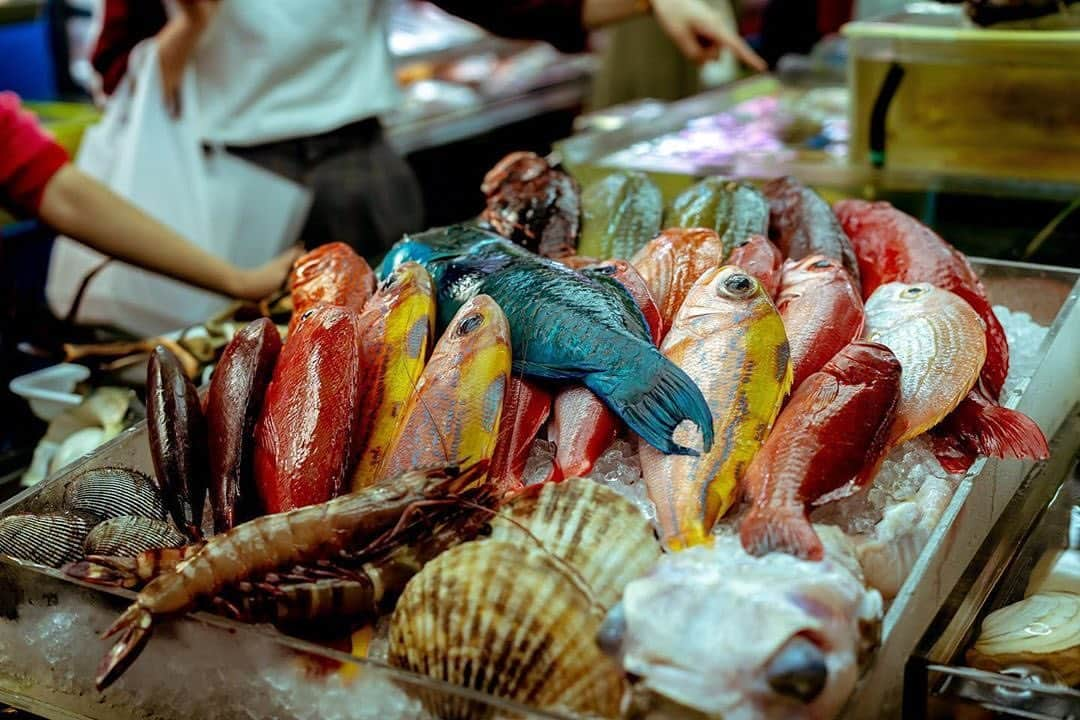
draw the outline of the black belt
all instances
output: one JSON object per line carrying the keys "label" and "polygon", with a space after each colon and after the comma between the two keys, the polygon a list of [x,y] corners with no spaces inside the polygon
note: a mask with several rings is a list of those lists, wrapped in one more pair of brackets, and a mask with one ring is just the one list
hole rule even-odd
{"label": "black belt", "polygon": [[320,134],[287,139],[255,145],[236,146],[226,144],[224,149],[242,157],[246,152],[261,151],[294,152],[310,160],[330,154],[340,147],[354,147],[358,145],[369,145],[381,139],[382,135],[382,126],[377,117],[368,117]]}

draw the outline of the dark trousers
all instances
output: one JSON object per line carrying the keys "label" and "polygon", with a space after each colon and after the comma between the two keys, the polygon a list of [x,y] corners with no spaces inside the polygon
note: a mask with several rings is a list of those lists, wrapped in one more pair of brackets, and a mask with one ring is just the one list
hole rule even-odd
{"label": "dark trousers", "polygon": [[300,237],[308,249],[329,242],[340,241],[350,245],[360,254],[372,260],[377,259],[405,233],[423,229],[423,206],[419,185],[409,166],[385,141],[379,121],[367,119],[321,135],[287,140],[248,147],[228,147],[229,151],[272,172],[282,175],[311,189],[314,195],[311,211]]}

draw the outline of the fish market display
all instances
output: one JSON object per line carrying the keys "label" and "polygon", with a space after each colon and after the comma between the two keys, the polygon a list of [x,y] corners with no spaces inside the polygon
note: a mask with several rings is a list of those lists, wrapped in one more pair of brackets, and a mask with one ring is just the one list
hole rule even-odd
{"label": "fish market display", "polygon": [[749,553],[760,556],[776,549],[810,560],[821,560],[825,551],[806,514],[810,504],[853,494],[873,478],[862,475],[864,467],[877,468],[900,396],[901,364],[886,346],[858,341],[845,347],[822,368],[801,383],[777,419],[766,441],[746,470],[745,485],[752,510],[743,518],[740,530],[743,546]]}
{"label": "fish market display", "polygon": [[965,257],[927,227],[888,204],[846,200],[837,204],[836,213],[856,250],[863,280],[863,295],[866,299],[882,284],[891,282],[928,283],[958,295],[978,314],[985,328],[986,361],[981,370],[979,384],[948,419],[935,431],[937,456],[949,472],[965,472],[978,454],[1006,457],[1046,459],[1049,452],[1044,435],[1035,423],[1019,412],[1001,407],[998,402],[1009,365],[1008,343],[1003,328],[992,310],[983,286]]}
{"label": "fish market display", "polygon": [[578,250],[580,254],[597,258],[630,258],[660,231],[664,207],[661,191],[645,173],[617,171],[586,188],[581,198],[583,220]]}
{"label": "fish market display", "polygon": [[576,183],[568,174],[552,166],[544,159],[532,153],[516,152],[505,157],[485,176],[481,189],[486,198],[486,208],[482,216],[483,220],[502,236],[546,257],[560,257],[574,254],[581,222],[581,213],[579,191]]}
{"label": "fish market display", "polygon": [[769,222],[769,206],[763,195],[752,185],[723,177],[715,176],[707,178],[687,189],[673,200],[664,217],[664,226],[670,228],[711,228],[719,234],[723,249],[720,261],[726,259],[733,249],[753,235],[767,235]]}
{"label": "fish market display", "polygon": [[818,371],[842,348],[861,335],[865,321],[863,302],[850,276],[838,262],[819,255],[811,255],[797,262],[789,260],[784,264],[781,287],[775,304],[784,322],[791,352],[794,379],[793,386],[797,388],[811,374]]}
{"label": "fish market display", "polygon": [[494,451],[510,369],[510,334],[504,314],[491,298],[479,294],[463,305],[437,344],[413,394],[403,412],[395,435],[377,472],[379,480],[391,478],[406,471],[435,467],[462,467],[490,461]]}
{"label": "fish market display", "polygon": [[[253,463],[255,428],[282,344],[277,328],[268,318],[263,318],[241,329],[226,348],[214,372],[207,397],[206,414],[209,445],[210,479],[210,496],[215,532],[224,532],[241,520],[251,519],[258,510],[252,506],[255,498]],[[248,507],[240,505],[242,497]]]}
{"label": "fish market display", "polygon": [[363,381],[354,447],[357,458],[352,474],[352,489],[357,490],[375,481],[378,469],[396,432],[407,403],[415,391],[434,341],[435,307],[434,287],[428,272],[416,263],[406,263],[394,270],[367,304],[360,318]]}
{"label": "fish market display", "polygon": [[464,226],[454,226],[408,237],[393,248],[384,261],[384,273],[406,260],[418,260],[431,272],[439,289],[438,302],[440,319],[445,323],[466,301],[482,293],[490,296],[502,309],[510,326],[514,372],[546,381],[579,381],[597,394],[625,423],[647,442],[666,452],[682,453],[694,452],[671,439],[677,425],[687,419],[702,429],[704,447],[711,448],[713,434],[707,406],[699,390],[684,372],[663,357],[651,342],[641,314],[627,293],[620,293],[558,263],[540,258],[485,232]]}
{"label": "fish market display", "polygon": [[344,489],[361,393],[360,337],[359,317],[355,311],[343,306],[319,305],[306,312],[281,352],[264,400],[262,412],[255,430],[254,477],[261,508],[267,513],[276,513],[330,500]]}
{"label": "fish market display", "polygon": [[488,482],[495,486],[497,496],[524,488],[524,474],[532,444],[537,435],[546,424],[552,409],[552,398],[550,392],[535,382],[514,376],[510,378],[506,391],[488,478]]}
{"label": "fish market display", "polygon": [[147,374],[147,419],[149,440],[157,481],[174,522],[189,538],[198,539],[202,534],[202,518],[208,486],[209,471],[206,426],[200,401],[195,387],[171,352],[159,345],[150,356]]}
{"label": "fish market display", "polygon": [[784,261],[783,256],[775,245],[762,235],[752,235],[735,246],[727,260],[727,264],[739,267],[759,281],[770,298],[776,298],[781,283],[781,272]]}
{"label": "fish market display", "polygon": [[293,306],[293,318],[288,329],[290,337],[306,311],[319,304],[339,305],[360,312],[375,289],[375,276],[367,262],[344,243],[333,242],[314,249],[295,261],[289,281]]}
{"label": "fish market display", "polygon": [[952,292],[927,284],[907,285],[900,283],[888,283],[879,287],[867,301],[865,337],[891,349],[902,366],[901,395],[887,441],[889,449],[932,428],[957,406],[974,385],[986,357],[986,346],[982,324],[972,307]]}
{"label": "fish market display", "polygon": [[609,611],[601,635],[603,645],[637,681],[640,689],[678,703],[683,708],[730,720],[806,718],[825,718],[837,715],[855,685],[860,662],[874,644],[882,612],[881,599],[875,591],[866,589],[849,561],[830,550],[823,561],[809,562],[781,552],[757,558],[744,553],[736,537],[722,536],[709,545],[665,555],[649,574],[628,584],[621,603]]}
{"label": "fish market display", "polygon": [[719,237],[715,231],[707,228],[666,229],[633,256],[631,263],[645,281],[658,308],[663,321],[662,330],[665,334],[691,287],[704,272],[719,265],[725,253]]}
{"label": "fish market display", "polygon": [[[605,717],[618,716],[624,690],[624,678],[614,662],[603,654],[595,641],[604,613],[587,588],[556,558],[537,547],[503,540],[488,540],[464,544],[436,558],[408,583],[391,619],[389,663],[435,678],[542,708]],[[432,713],[447,720],[486,717],[485,709],[462,699],[434,695],[427,702]]]}
{"label": "fish market display", "polygon": [[661,535],[669,547],[677,548],[705,542],[714,523],[733,504],[740,479],[772,426],[791,385],[791,364],[783,323],[760,284],[738,268],[728,266],[707,271],[691,289],[662,345],[663,353],[691,376],[707,398],[718,441],[695,456],[665,455],[645,446],[641,449],[643,474],[650,496],[656,506]]}
{"label": "fish market display", "polygon": [[1072,686],[1080,683],[1080,596],[1063,592],[1046,592],[1033,595],[989,614],[983,621],[980,633],[973,648],[968,651],[967,660],[973,667],[998,672],[1008,667],[1022,664],[1040,667],[1052,672],[1062,683]]}
{"label": "fish market display", "polygon": [[770,209],[769,236],[786,258],[797,261],[812,255],[821,255],[839,262],[850,275],[856,289],[860,288],[860,268],[851,241],[827,202],[814,191],[791,177],[782,177],[766,183],[761,190],[768,200]]}

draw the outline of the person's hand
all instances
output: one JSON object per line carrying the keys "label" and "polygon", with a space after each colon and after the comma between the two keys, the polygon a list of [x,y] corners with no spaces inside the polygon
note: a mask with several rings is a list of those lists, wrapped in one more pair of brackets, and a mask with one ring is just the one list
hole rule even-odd
{"label": "person's hand", "polygon": [[178,3],[182,11],[169,21],[158,35],[158,54],[166,105],[174,116],[179,116],[181,110],[179,100],[179,92],[185,68],[199,38],[212,21],[219,5],[218,0],[189,0]]}
{"label": "person's hand", "polygon": [[744,62],[759,71],[767,70],[766,62],[752,50],[739,35],[726,25],[723,14],[702,0],[652,0],[653,11],[658,22],[687,58],[700,63],[717,58],[722,48],[729,48]]}
{"label": "person's hand", "polygon": [[239,299],[255,301],[260,300],[282,289],[294,262],[303,253],[303,249],[299,247],[293,247],[265,264],[256,268],[238,270],[232,294]]}

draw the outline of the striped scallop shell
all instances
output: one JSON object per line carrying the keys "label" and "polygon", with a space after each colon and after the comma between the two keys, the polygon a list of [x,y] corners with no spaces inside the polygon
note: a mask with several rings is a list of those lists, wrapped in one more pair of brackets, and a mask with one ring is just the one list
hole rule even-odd
{"label": "striped scallop shell", "polygon": [[652,526],[637,507],[613,490],[590,479],[576,478],[565,482],[544,484],[538,493],[528,491],[512,500],[493,523],[492,539],[523,543],[539,541],[546,550],[569,563],[589,586],[597,602],[607,609],[618,601],[628,583],[646,573],[660,559],[661,551]]}
{"label": "striped scallop shell", "polygon": [[15,514],[0,518],[0,554],[56,568],[81,558],[84,540],[94,525],[94,521],[73,513],[37,514]]}
{"label": "striped scallop shell", "polygon": [[66,485],[62,503],[63,509],[91,514],[103,520],[128,515],[133,515],[160,520],[165,519],[165,506],[161,491],[149,477],[132,469],[117,467],[105,467],[88,470]]}
{"label": "striped scallop shell", "polygon": [[[595,641],[603,613],[576,579],[565,573],[565,565],[542,550],[504,541],[486,540],[466,543],[440,555],[409,582],[391,618],[389,657],[390,664],[450,683],[534,707],[567,710],[580,715],[618,716],[625,687],[621,671],[599,648]],[[431,713],[445,720],[482,717],[491,711],[475,702],[442,694],[421,694]]]}
{"label": "striped scallop shell", "polygon": [[84,554],[120,557],[133,557],[145,551],[160,548],[175,548],[187,544],[187,539],[175,529],[168,522],[145,517],[128,515],[107,520],[94,527],[86,537],[84,545]]}

